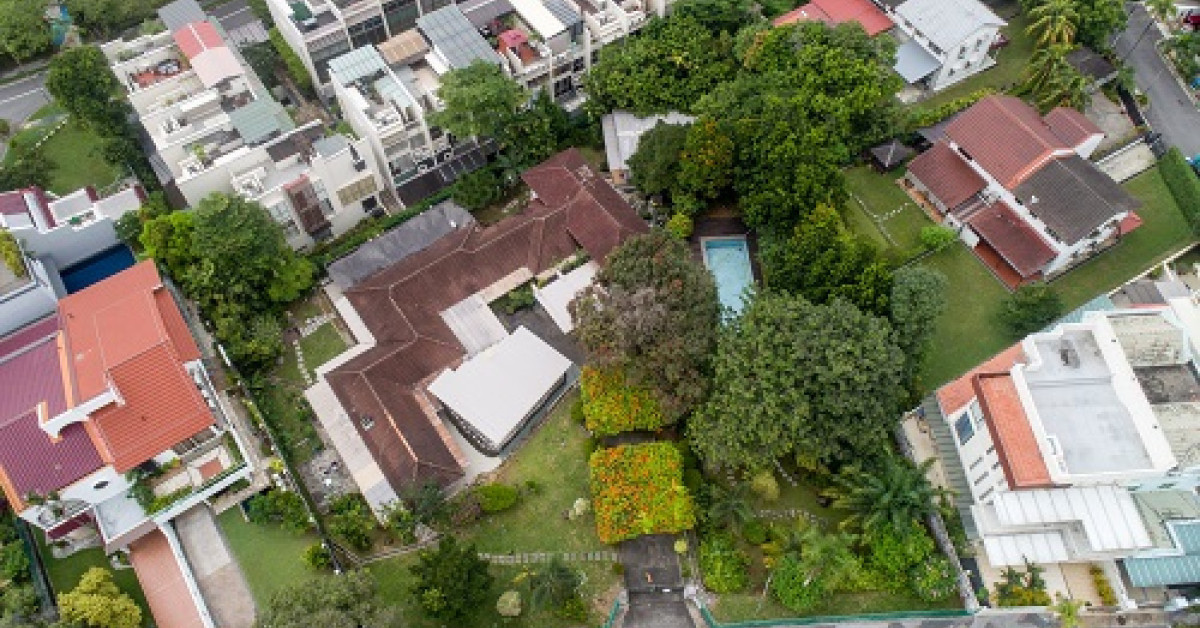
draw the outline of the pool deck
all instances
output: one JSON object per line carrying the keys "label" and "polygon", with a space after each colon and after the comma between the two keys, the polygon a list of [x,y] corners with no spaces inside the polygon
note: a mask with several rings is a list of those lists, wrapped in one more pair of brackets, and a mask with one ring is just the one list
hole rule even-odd
{"label": "pool deck", "polygon": [[758,259],[758,243],[756,234],[751,231],[740,218],[730,213],[723,212],[719,214],[714,212],[697,217],[694,222],[694,230],[692,235],[688,240],[689,246],[695,259],[704,265],[702,241],[707,238],[717,238],[731,236],[745,236],[748,242],[751,261],[751,270],[756,284],[762,285],[762,277]]}

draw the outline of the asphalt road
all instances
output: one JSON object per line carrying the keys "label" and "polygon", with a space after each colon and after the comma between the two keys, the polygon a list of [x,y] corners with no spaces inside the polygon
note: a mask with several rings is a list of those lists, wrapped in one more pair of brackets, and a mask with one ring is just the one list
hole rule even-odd
{"label": "asphalt road", "polygon": [[217,18],[223,27],[229,30],[243,26],[257,20],[257,18],[249,8],[246,0],[233,0],[215,7],[208,12]]}
{"label": "asphalt road", "polygon": [[40,73],[18,81],[0,86],[0,116],[8,120],[14,129],[18,127],[38,109],[48,102],[49,98],[44,90],[45,74]]}
{"label": "asphalt road", "polygon": [[1176,80],[1154,45],[1163,38],[1159,29],[1155,26],[1142,3],[1128,3],[1129,17],[1128,26],[1115,43],[1115,48],[1119,58],[1125,59],[1134,69],[1137,86],[1149,97],[1150,107],[1145,113],[1148,121],[1155,131],[1161,133],[1166,144],[1178,146],[1187,158],[1200,153],[1200,113]]}

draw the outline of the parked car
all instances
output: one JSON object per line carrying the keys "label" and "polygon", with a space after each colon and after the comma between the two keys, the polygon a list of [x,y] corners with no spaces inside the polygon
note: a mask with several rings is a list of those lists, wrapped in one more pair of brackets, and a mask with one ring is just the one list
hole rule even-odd
{"label": "parked car", "polygon": [[1197,154],[1192,158],[1190,162],[1194,171],[1195,171],[1198,176],[1200,176],[1200,154]]}
{"label": "parked car", "polygon": [[1182,17],[1182,22],[1185,27],[1190,27],[1193,31],[1200,30],[1200,10],[1196,9],[1190,9]]}

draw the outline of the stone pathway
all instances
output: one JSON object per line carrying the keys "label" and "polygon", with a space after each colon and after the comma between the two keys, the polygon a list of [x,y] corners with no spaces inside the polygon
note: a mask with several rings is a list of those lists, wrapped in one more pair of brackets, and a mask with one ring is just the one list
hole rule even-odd
{"label": "stone pathway", "polygon": [[514,564],[536,564],[547,563],[556,557],[568,562],[618,562],[618,553],[611,551],[598,551],[596,552],[576,552],[572,553],[544,552],[505,554],[498,554],[480,553],[479,556],[486,561],[495,564],[509,565]]}
{"label": "stone pathway", "polygon": [[299,330],[301,337],[306,337],[312,334],[324,324],[334,320],[335,315],[330,313],[325,313],[308,319]]}
{"label": "stone pathway", "polygon": [[305,387],[311,387],[316,383],[306,364],[302,348],[298,340],[293,342],[298,368],[302,377],[305,381]]}
{"label": "stone pathway", "polygon": [[798,509],[758,509],[755,514],[761,519],[775,520],[794,519],[802,517],[813,523],[818,523],[816,516],[806,510]]}

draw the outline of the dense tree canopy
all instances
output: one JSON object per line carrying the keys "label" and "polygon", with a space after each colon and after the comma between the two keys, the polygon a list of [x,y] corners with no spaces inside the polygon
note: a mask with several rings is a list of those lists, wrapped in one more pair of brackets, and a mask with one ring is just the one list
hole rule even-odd
{"label": "dense tree canopy", "polygon": [[58,596],[59,612],[63,620],[80,624],[89,628],[139,628],[142,624],[142,611],[130,596],[119,589],[113,581],[113,574],[110,570],[98,567],[93,567],[83,574],[77,586],[72,590]]}
{"label": "dense tree canopy", "polygon": [[400,624],[393,608],[379,595],[376,581],[368,571],[360,570],[337,576],[323,576],[285,588],[275,593],[264,608],[260,608],[255,628],[308,628],[314,626],[325,628],[362,628],[367,627],[398,628]]}
{"label": "dense tree canopy", "polygon": [[884,320],[864,313],[840,299],[825,305],[815,305],[798,296],[766,293],[757,296],[736,320],[723,329],[714,361],[713,392],[689,421],[689,439],[705,463],[752,469],[764,468],[780,457],[794,455],[805,467],[877,454],[887,441],[887,430],[894,424],[902,380],[903,356],[893,340],[891,326]]}
{"label": "dense tree canopy", "polygon": [[684,125],[674,125],[661,122],[641,136],[636,153],[628,159],[628,164],[634,185],[643,193],[650,195],[667,193],[675,189],[679,181],[680,155],[688,135],[688,127]]}
{"label": "dense tree canopy", "polygon": [[930,458],[920,465],[915,465],[894,455],[887,455],[878,459],[870,469],[857,464],[846,468],[836,477],[835,487],[830,491],[835,498],[834,507],[850,511],[851,515],[844,522],[870,534],[882,532],[885,527],[898,534],[923,521],[926,516],[935,512],[938,500],[947,491],[932,487],[926,476],[936,459]]}
{"label": "dense tree canopy", "polygon": [[78,119],[92,126],[106,121],[123,111],[121,102],[117,99],[120,87],[110,70],[107,59],[98,47],[92,46],[82,46],[62,51],[51,61],[46,79],[46,88],[54,97],[56,102]]}
{"label": "dense tree canopy", "polygon": [[923,364],[939,319],[947,307],[947,281],[945,276],[940,272],[920,266],[909,266],[894,272],[890,304],[890,316],[897,344],[905,354],[906,380],[912,385]]}
{"label": "dense tree canopy", "polygon": [[0,0],[0,49],[18,63],[22,63],[37,54],[50,48],[51,43],[51,33],[43,18],[46,3],[41,0]]}
{"label": "dense tree canopy", "polygon": [[704,398],[708,388],[709,359],[715,344],[720,308],[713,278],[705,268],[695,263],[686,244],[662,231],[655,231],[648,234],[632,237],[611,253],[593,285],[571,303],[571,312],[576,324],[575,334],[587,352],[590,364],[622,366],[631,385],[647,388],[655,392],[666,420],[673,421],[689,411]]}
{"label": "dense tree canopy", "polygon": [[430,123],[445,129],[459,137],[470,137],[474,136],[493,137],[515,117],[519,108],[529,99],[528,91],[503,73],[497,65],[477,60],[468,66],[447,72],[442,78],[439,97],[445,104],[445,108],[428,116]]}
{"label": "dense tree canopy", "polygon": [[441,538],[436,548],[419,552],[418,563],[410,567],[416,580],[411,591],[428,616],[457,625],[487,603],[493,578],[488,571],[488,564],[479,557],[473,545],[459,545],[451,534]]}
{"label": "dense tree canopy", "polygon": [[724,32],[734,34],[745,24],[750,20],[751,10],[751,3],[747,0],[683,0],[673,3],[672,16],[685,17],[694,20],[715,33]]}

